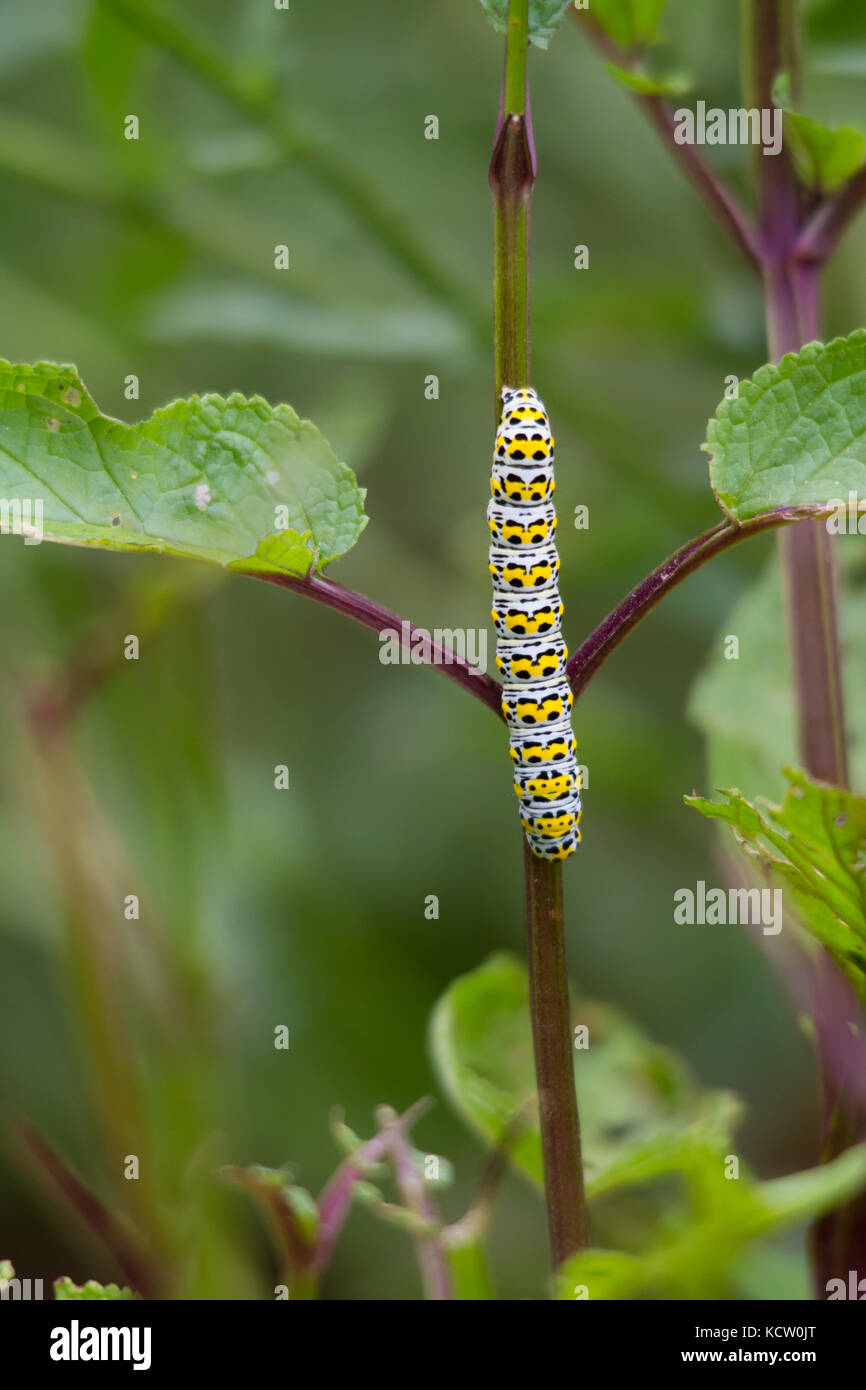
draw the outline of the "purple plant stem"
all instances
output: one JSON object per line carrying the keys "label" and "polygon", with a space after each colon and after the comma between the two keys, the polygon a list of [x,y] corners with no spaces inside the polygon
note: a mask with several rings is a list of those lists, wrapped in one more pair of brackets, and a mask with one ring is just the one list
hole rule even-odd
{"label": "purple plant stem", "polygon": [[[761,246],[757,229],[730,189],[703,157],[696,145],[678,144],[674,138],[676,124],[674,111],[662,95],[632,93],[633,98],[645,115],[682,171],[746,260],[756,270],[761,271]],[[635,57],[616,43],[593,16],[590,10],[571,10],[572,15],[605,59],[619,67],[631,70],[635,67]]]}
{"label": "purple plant stem", "polygon": [[598,670],[633,628],[649,614],[673,588],[709,561],[747,538],[775,528],[788,526],[807,518],[826,514],[826,510],[817,506],[780,507],[743,522],[724,521],[686,543],[641,581],[604,620],[573,654],[568,663],[567,671],[576,699],[581,694]]}
{"label": "purple plant stem", "polygon": [[311,570],[305,577],[263,573],[253,576],[307,597],[349,617],[378,633],[393,630],[410,645],[415,637],[425,640],[425,664],[441,670],[444,675],[479,699],[502,718],[501,701],[501,688],[498,682],[485,673],[477,671],[454,651],[434,641],[414,625],[369,597],[339,584]]}
{"label": "purple plant stem", "polygon": [[[811,523],[780,537],[780,552],[785,580],[802,761],[813,776],[845,787],[848,775],[836,598],[835,553],[826,527]],[[771,358],[777,362],[785,353],[797,351],[818,332],[819,266],[796,261],[796,247],[804,222],[804,199],[792,164],[784,148],[778,156],[769,158],[756,149],[755,163],[764,254],[764,281],[768,344]],[[771,108],[774,81],[781,71],[789,72],[795,98],[800,81],[798,7],[790,0],[749,0],[744,7],[744,49],[749,61],[745,76],[747,104],[760,108]]]}
{"label": "purple plant stem", "polygon": [[365,1177],[367,1170],[382,1161],[388,1152],[389,1136],[383,1131],[366,1142],[357,1152],[346,1159],[323,1190],[318,1200],[319,1221],[315,1252],[311,1264],[311,1269],[318,1275],[326,1269],[330,1261],[335,1245],[352,1205],[355,1185]]}
{"label": "purple plant stem", "polygon": [[69,1165],[56,1152],[36,1127],[22,1115],[14,1115],[11,1121],[13,1135],[28,1158],[35,1161],[42,1175],[59,1195],[66,1200],[88,1230],[102,1242],[134,1290],[146,1298],[159,1298],[164,1292],[163,1281],[157,1264],[147,1257],[132,1234],[82,1181]]}
{"label": "purple plant stem", "polygon": [[794,246],[794,257],[801,262],[825,263],[836,247],[845,230],[866,203],[866,164],[838,192],[822,200],[801,231]]}
{"label": "purple plant stem", "polygon": [[[390,1110],[385,1113],[382,1129],[341,1164],[334,1176],[323,1190],[318,1200],[319,1220],[316,1244],[308,1270],[318,1278],[329,1265],[335,1245],[352,1205],[356,1184],[365,1178],[369,1169],[390,1156],[394,1166],[396,1180],[407,1205],[431,1225],[438,1225],[438,1215],[426,1189],[425,1181],[412,1162],[406,1132],[425,1104],[421,1102],[400,1117]],[[449,1300],[454,1297],[447,1261],[438,1236],[416,1239],[420,1267],[428,1299]]]}
{"label": "purple plant stem", "polygon": [[[598,670],[625,637],[676,586],[710,560],[745,539],[768,530],[826,515],[827,509],[816,506],[782,507],[742,522],[724,521],[686,543],[641,581],[574,652],[568,664],[568,673],[575,696],[580,695]],[[277,574],[256,576],[283,588],[315,600],[378,632],[391,628],[410,637],[420,629],[366,596],[312,572],[303,578]],[[475,673],[457,654],[431,641],[424,664],[437,666],[456,683],[480,699],[502,718],[500,684],[490,677]]]}
{"label": "purple plant stem", "polygon": [[550,1244],[554,1268],[590,1242],[589,1221],[583,1180],[580,1128],[575,1088],[570,1005],[564,935],[563,891],[561,865],[541,860],[532,853],[524,837],[524,851],[529,992]]}
{"label": "purple plant stem", "polygon": [[[797,527],[780,537],[780,552],[786,595],[801,757],[812,776],[839,786],[848,786],[848,763],[838,622],[836,557],[827,527],[812,523]],[[805,210],[793,167],[784,150],[776,159],[755,155],[761,220],[765,248],[765,305],[770,355],[776,360],[819,334],[820,252],[830,248],[863,195],[858,179],[843,192],[834,211],[819,209],[818,235],[808,239],[803,257]],[[791,0],[745,0],[744,50],[750,57],[748,105],[770,106],[774,79],[781,70],[790,73],[794,97],[801,81],[799,7]],[[844,1276],[866,1258],[866,1199],[859,1197],[824,1215],[810,1230],[810,1247],[815,1292],[820,1298],[826,1291],[828,1278]],[[837,1084],[825,1019],[816,1019],[817,1048],[826,1108],[824,1158],[832,1158],[864,1136],[866,1115],[852,1094]],[[816,1000],[826,997],[826,975],[835,968],[822,951],[814,964]]]}
{"label": "purple plant stem", "polygon": [[[794,670],[800,753],[804,765],[814,777],[842,787],[849,785],[849,775],[838,617],[838,578],[834,543],[825,525],[815,522],[796,527],[780,537],[780,554],[786,586],[789,634]],[[818,335],[818,276],[816,267],[801,267],[788,273],[784,290],[776,281],[769,286],[767,304],[768,335],[775,360]],[[794,304],[793,322],[789,305]]]}
{"label": "purple plant stem", "polygon": [[386,1124],[396,1183],[406,1207],[432,1228],[430,1234],[416,1236],[414,1241],[426,1299],[433,1301],[450,1301],[454,1299],[453,1282],[441,1238],[441,1223],[428,1189],[426,1180],[414,1162],[412,1148],[407,1139],[403,1125],[396,1115],[386,1115]]}

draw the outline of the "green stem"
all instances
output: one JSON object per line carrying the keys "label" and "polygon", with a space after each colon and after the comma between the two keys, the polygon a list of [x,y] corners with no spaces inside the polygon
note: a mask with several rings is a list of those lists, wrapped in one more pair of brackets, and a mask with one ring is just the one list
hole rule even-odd
{"label": "green stem", "polygon": [[[531,1014],[551,1254],[554,1268],[588,1242],[588,1224],[581,1158],[579,1120],[575,1090],[564,932],[562,865],[535,857],[524,842],[527,947]],[[529,208],[536,173],[525,79],[529,0],[510,0],[502,103],[489,172],[494,208],[494,341],[496,405],[502,385],[527,385],[529,381]]]}
{"label": "green stem", "polygon": [[528,27],[528,5],[520,4],[510,4],[507,24],[505,65],[503,99],[505,113],[524,114],[526,102]]}

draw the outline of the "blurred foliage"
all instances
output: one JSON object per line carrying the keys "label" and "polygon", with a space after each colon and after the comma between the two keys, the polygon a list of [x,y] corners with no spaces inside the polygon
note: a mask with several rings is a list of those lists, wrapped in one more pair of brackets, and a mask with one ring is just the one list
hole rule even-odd
{"label": "blurred foliage", "polygon": [[[797,758],[795,715],[785,625],[779,620],[784,604],[779,568],[774,556],[726,617],[715,638],[712,655],[693,686],[688,707],[689,718],[707,735],[708,787],[737,788],[748,797],[781,798],[787,786],[783,768]],[[843,672],[852,786],[866,789],[866,707],[860,696],[866,677],[866,649],[860,638],[866,618],[866,563],[856,537],[841,535],[837,541],[843,579],[840,612],[841,638],[844,655]],[[736,661],[726,655],[732,635],[738,639]],[[860,518],[844,519],[845,529],[855,530]]]}
{"label": "blurred foliage", "polygon": [[116,1284],[103,1285],[96,1281],[91,1280],[80,1286],[76,1284],[67,1276],[54,1281],[55,1299],[61,1301],[120,1301],[133,1299],[135,1295],[126,1287],[121,1288]]}
{"label": "blurred foliage", "polygon": [[866,161],[866,134],[854,127],[827,128],[791,108],[790,77],[782,73],[773,86],[773,100],[784,110],[784,128],[786,148],[790,150],[799,178],[809,189],[821,194],[834,193],[851,178]]}
{"label": "blurred foliage", "polygon": [[[739,1268],[746,1244],[816,1216],[858,1192],[866,1181],[866,1145],[859,1145],[824,1166],[759,1184],[742,1172],[732,1172],[730,1160],[709,1149],[694,1153],[686,1173],[686,1195],[679,1208],[673,1203],[650,1248],[637,1254],[620,1251],[587,1250],[569,1260],[560,1271],[556,1284],[560,1300],[641,1298],[722,1299],[744,1297]],[[764,1289],[764,1297],[778,1297],[775,1289]]]}
{"label": "blurred foliage", "polygon": [[818,943],[825,946],[857,991],[862,1001],[866,1001],[866,896],[864,878],[866,867],[866,798],[813,781],[804,773],[786,768],[788,787],[783,805],[754,805],[737,791],[724,791],[727,803],[713,802],[701,797],[686,797],[686,802],[704,815],[730,824],[736,838],[772,879],[790,888],[795,913]]}
{"label": "blurred foliage", "polygon": [[[694,1146],[704,1147],[711,1137],[724,1144],[738,1112],[735,1100],[725,1093],[701,1094],[674,1055],[658,1047],[615,1010],[598,1001],[575,998],[571,1016],[575,1022],[574,1064],[580,1114],[584,1169],[590,1198],[686,1162]],[[434,1010],[430,1033],[432,1053],[440,1080],[456,1107],[488,1143],[501,1143],[539,1188],[543,1188],[541,1138],[535,1091],[527,972],[521,963],[501,952],[451,985]]]}
{"label": "blurred foliage", "polygon": [[[9,1046],[0,1059],[2,1105],[28,1113],[105,1198],[132,1200],[104,1135],[110,1119],[81,1012],[82,952],[95,938],[107,943],[128,1071],[114,1076],[140,1135],[155,1229],[164,1230],[188,1297],[271,1297],[275,1279],[265,1238],[243,1195],[207,1177],[222,1165],[292,1165],[305,1189],[316,1193],[334,1167],[327,1114],[406,1105],[436,1085],[424,1048],[425,1019],[450,982],[492,951],[522,948],[522,876],[502,728],[434,672],[379,664],[375,638],[299,598],[235,580],[192,594],[182,564],[156,557],[118,557],[1,543],[0,699],[8,737],[3,765],[0,1012]],[[484,516],[493,400],[489,359],[490,220],[486,168],[501,77],[501,47],[479,6],[448,0],[433,8],[380,0],[374,26],[363,8],[298,0],[284,13],[253,0],[175,0],[163,9],[222,61],[206,72],[167,54],[112,6],[75,0],[0,9],[1,354],[10,361],[72,360],[110,414],[143,419],[170,400],[208,391],[265,396],[313,419],[367,488],[371,525],[338,576],[427,626],[479,626],[489,612]],[[644,572],[718,517],[699,444],[729,374],[748,378],[766,357],[759,292],[633,106],[571,22],[530,64],[540,172],[533,213],[533,376],[556,421],[563,592],[572,647]],[[703,1089],[730,1088],[746,1100],[742,1154],[764,1178],[815,1161],[816,1093],[810,1050],[776,981],[746,935],[731,928],[684,931],[672,921],[676,887],[714,876],[710,833],[682,810],[682,792],[706,783],[700,740],[683,716],[690,678],[720,650],[716,634],[774,547],[755,540],[688,581],[613,658],[578,706],[577,729],[588,775],[585,850],[566,875],[568,952],[580,993],[611,1000],[646,1034],[682,1054]],[[6,1150],[0,1158],[0,1232],[22,1276],[117,1279],[115,1263],[65,1212],[36,1198],[31,1176]],[[690,71],[698,94],[717,105],[738,105],[738,38],[729,0],[670,0],[657,67]],[[859,119],[866,77],[859,5],[812,4],[807,111],[830,126]],[[407,1298],[419,1291],[411,1246],[363,1210],[352,1216],[323,1286],[331,1298]],[[528,1185],[506,1177],[496,1199],[488,1246],[501,1298],[536,1298],[545,1287],[546,1247],[542,1204]],[[425,1140],[453,1161],[457,1181],[440,1206],[454,1226],[471,1207],[484,1152],[442,1104],[424,1122]],[[827,336],[866,322],[866,249],[853,231],[826,278]],[[59,742],[33,722],[33,699],[65,689],[96,647],[109,653]],[[804,1256],[797,1235],[767,1248],[747,1296],[803,1296]],[[605,1239],[634,1250],[648,1217],[627,1201],[604,1213]],[[92,911],[69,891],[69,846],[87,850]],[[406,230],[392,247],[370,227],[380,205]],[[141,618],[156,588],[178,591],[159,622]],[[712,153],[742,187],[749,164],[738,150]],[[571,532],[566,519],[578,503],[590,507],[590,528]],[[140,660],[123,661],[123,638],[142,634]],[[573,270],[574,244],[591,246],[591,270]],[[291,791],[273,789],[275,764],[290,765]],[[274,269],[276,245],[290,246],[291,270]],[[122,137],[127,114],[139,115],[140,139]],[[277,1025],[290,1027],[290,1050],[273,1049]],[[439,140],[424,140],[427,114],[439,116]],[[140,919],[123,916],[128,894],[140,895]],[[141,383],[134,406],[123,394],[130,373]],[[427,895],[439,896],[439,918],[424,916]]]}

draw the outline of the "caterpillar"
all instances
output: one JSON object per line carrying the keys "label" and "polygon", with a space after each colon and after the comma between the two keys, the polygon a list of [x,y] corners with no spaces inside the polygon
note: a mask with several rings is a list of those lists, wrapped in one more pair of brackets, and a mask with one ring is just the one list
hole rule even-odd
{"label": "caterpillar", "polygon": [[560,562],[555,543],[556,519],[554,504],[554,445],[545,408],[533,389],[504,387],[501,393],[501,414],[495,441],[487,516],[490,535],[489,570],[493,586],[492,617],[497,636],[496,663],[502,678],[502,710],[508,725],[514,789],[519,800],[520,820],[533,853],[546,860],[562,860],[572,854],[580,840],[580,779],[576,759],[577,747],[571,725],[573,697],[566,674],[568,651],[561,634],[563,607],[557,586]]}

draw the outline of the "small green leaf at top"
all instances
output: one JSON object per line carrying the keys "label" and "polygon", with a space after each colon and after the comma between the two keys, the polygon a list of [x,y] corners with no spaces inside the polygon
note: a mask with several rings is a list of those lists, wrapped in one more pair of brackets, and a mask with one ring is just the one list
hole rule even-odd
{"label": "small green leaf at top", "polygon": [[[529,0],[529,39],[536,46],[546,49],[553,34],[572,4],[572,0]],[[494,28],[499,32],[506,32],[509,7],[509,0],[480,0]]]}
{"label": "small green leaf at top", "polygon": [[779,364],[761,366],[752,379],[740,382],[736,397],[724,399],[709,422],[704,450],[710,454],[710,480],[720,505],[731,518],[739,522],[769,510],[804,505],[836,512],[852,492],[866,499],[866,330],[859,329],[846,338],[808,344],[799,352],[785,355]]}
{"label": "small green leaf at top", "polygon": [[856,128],[847,126],[832,128],[817,122],[794,110],[790,99],[790,80],[787,74],[781,74],[773,86],[773,101],[783,109],[786,144],[801,182],[809,189],[822,195],[832,194],[840,189],[866,162],[866,134]]}
{"label": "small green leaf at top", "polygon": [[640,68],[627,68],[609,61],[605,66],[607,71],[622,85],[639,95],[656,96],[681,96],[690,90],[691,80],[683,73],[671,73],[666,76],[651,75]]}
{"label": "small green leaf at top", "polygon": [[127,1287],[120,1287],[114,1283],[104,1285],[94,1280],[87,1281],[82,1285],[76,1285],[68,1275],[54,1280],[54,1292],[55,1300],[62,1301],[124,1301],[136,1299],[137,1295]]}
{"label": "small green leaf at top", "polygon": [[283,573],[297,577],[321,568],[353,547],[365,523],[363,496],[350,469],[336,458],[322,434],[287,405],[272,406],[259,397],[205,395],[175,401],[134,426],[103,415],[87,392],[75,367],[45,363],[17,366],[0,361],[0,496],[13,521],[25,518],[24,538],[123,551],[159,552],[201,560],[249,574]]}
{"label": "small green leaf at top", "polygon": [[630,51],[658,41],[660,24],[668,0],[589,0],[588,12],[620,47]]}

